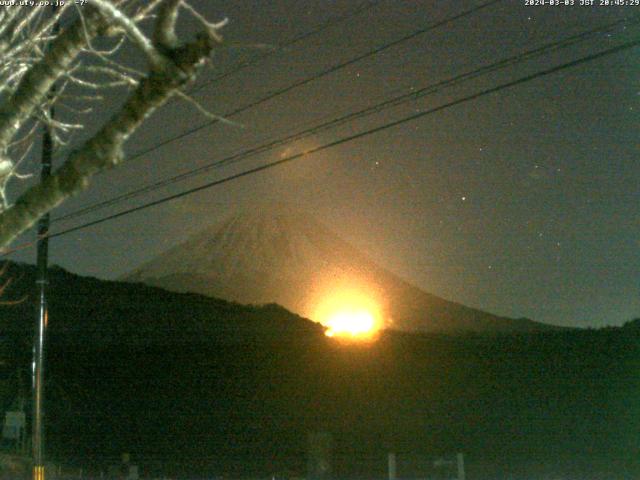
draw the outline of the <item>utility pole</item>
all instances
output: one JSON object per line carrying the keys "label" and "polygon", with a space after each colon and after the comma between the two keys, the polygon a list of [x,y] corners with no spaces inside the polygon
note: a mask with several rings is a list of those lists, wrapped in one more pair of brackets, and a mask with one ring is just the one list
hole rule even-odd
{"label": "utility pole", "polygon": [[397,476],[396,454],[392,452],[388,454],[388,480],[396,480]]}
{"label": "utility pole", "polygon": [[457,453],[456,457],[457,473],[457,479],[460,480],[466,480],[464,462],[464,457],[463,453]]}
{"label": "utility pole", "polygon": [[[32,429],[33,480],[45,480],[44,453],[44,407],[43,403],[44,389],[44,361],[46,332],[48,321],[47,291],[48,283],[48,237],[50,222],[50,217],[48,213],[39,220],[37,230],[37,275],[38,303],[33,354],[33,406]],[[42,138],[41,171],[40,181],[44,181],[51,175],[53,150],[53,139],[50,125],[45,124]],[[53,35],[57,34],[59,30],[59,25],[57,21],[53,28]],[[50,118],[54,118],[54,107],[50,105]],[[54,4],[52,8],[53,15],[56,15],[57,8]],[[51,98],[54,91],[53,87],[48,97]]]}
{"label": "utility pole", "polygon": [[[34,465],[33,470],[33,480],[44,480],[44,433],[43,429],[44,411],[43,401],[44,389],[44,354],[46,331],[48,320],[47,289],[48,285],[48,236],[50,220],[49,214],[45,214],[38,222],[37,235],[37,277],[36,282],[38,290],[38,305],[33,356],[33,417],[32,448]],[[42,148],[41,182],[51,175],[53,144],[51,132],[49,127],[45,125],[43,135]]]}

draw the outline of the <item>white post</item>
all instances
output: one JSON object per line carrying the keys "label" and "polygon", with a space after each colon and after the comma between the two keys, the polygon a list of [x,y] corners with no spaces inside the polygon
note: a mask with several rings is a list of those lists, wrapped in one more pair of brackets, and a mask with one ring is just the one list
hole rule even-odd
{"label": "white post", "polygon": [[456,457],[457,459],[457,476],[458,480],[465,480],[464,457],[463,453],[457,453]]}
{"label": "white post", "polygon": [[396,480],[397,471],[396,468],[396,454],[394,453],[389,453],[388,456],[388,476],[389,480]]}

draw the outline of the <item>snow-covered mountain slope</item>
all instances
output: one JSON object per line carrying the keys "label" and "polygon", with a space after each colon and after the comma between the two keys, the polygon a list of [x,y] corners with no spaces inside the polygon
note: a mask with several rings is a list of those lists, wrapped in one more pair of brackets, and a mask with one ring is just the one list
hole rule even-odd
{"label": "snow-covered mountain slope", "polygon": [[553,327],[523,319],[512,319],[500,317],[455,303],[424,292],[381,267],[312,217],[290,208],[281,206],[274,209],[239,213],[218,225],[213,225],[140,267],[124,279],[131,282],[140,282],[179,292],[194,292],[238,302],[256,304],[277,303],[299,314],[316,320],[314,313],[322,297],[349,288],[372,298],[379,306],[387,327],[408,331],[443,332],[504,332],[541,330]]}

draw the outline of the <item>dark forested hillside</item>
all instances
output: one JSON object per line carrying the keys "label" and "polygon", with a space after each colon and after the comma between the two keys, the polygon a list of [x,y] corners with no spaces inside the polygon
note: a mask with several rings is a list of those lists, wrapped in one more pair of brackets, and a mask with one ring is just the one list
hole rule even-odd
{"label": "dark forested hillside", "polygon": [[[583,479],[636,478],[640,475],[640,332],[631,322],[627,327],[598,330],[567,330],[534,334],[445,336],[384,332],[376,343],[342,344],[324,336],[322,328],[277,306],[247,307],[195,295],[172,293],[150,287],[78,277],[54,268],[51,277],[50,327],[47,370],[47,424],[49,457],[98,469],[122,452],[130,452],[145,472],[190,475],[304,475],[306,466],[306,439],[308,432],[327,431],[334,437],[333,468],[336,477],[384,476],[387,451],[398,452],[400,477],[425,477],[418,460],[460,451],[466,454],[469,479],[489,479],[520,475],[571,475]],[[22,390],[26,389],[34,309],[33,296],[20,304],[0,306],[3,355],[2,400],[6,408],[19,392],[18,370],[22,371]],[[4,295],[7,300],[21,298],[33,284],[33,267],[11,265],[8,274],[14,282]]]}

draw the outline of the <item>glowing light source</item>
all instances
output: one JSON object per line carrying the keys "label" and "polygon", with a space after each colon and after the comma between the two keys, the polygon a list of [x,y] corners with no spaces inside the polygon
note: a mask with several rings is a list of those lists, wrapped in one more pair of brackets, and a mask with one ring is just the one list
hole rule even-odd
{"label": "glowing light source", "polygon": [[330,337],[338,335],[354,337],[370,337],[377,329],[374,317],[370,312],[362,310],[363,311],[341,311],[336,313],[327,320],[325,324],[328,327],[325,334]]}
{"label": "glowing light source", "polygon": [[382,326],[382,317],[379,304],[374,299],[372,294],[367,295],[363,290],[345,287],[339,288],[334,287],[324,291],[317,304],[312,318],[326,327],[325,334],[330,337],[352,340],[373,340]]}

